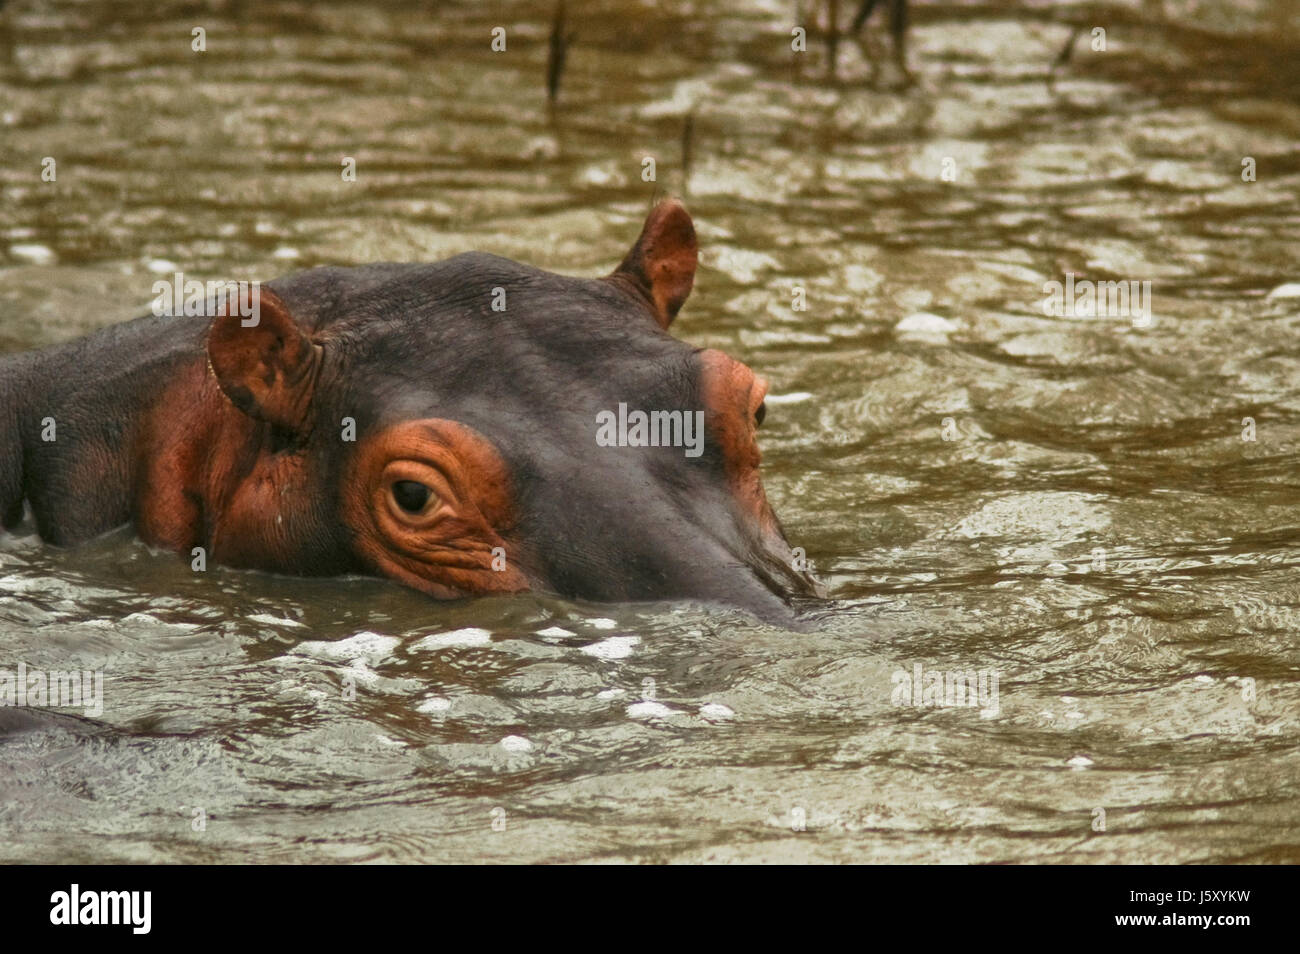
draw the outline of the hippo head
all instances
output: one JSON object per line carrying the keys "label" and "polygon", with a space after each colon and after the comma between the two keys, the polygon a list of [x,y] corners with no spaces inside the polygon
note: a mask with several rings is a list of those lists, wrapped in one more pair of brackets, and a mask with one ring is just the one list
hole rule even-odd
{"label": "hippo head", "polygon": [[693,285],[698,250],[693,223],[682,205],[670,200],[653,209],[636,244],[612,275],[598,279],[568,278],[487,254],[469,253],[436,264],[317,269],[271,283],[260,291],[258,323],[251,327],[234,313],[215,318],[207,340],[208,362],[224,396],[266,433],[258,459],[229,499],[248,498],[210,533],[214,556],[225,562],[307,572],[355,568],[383,575],[440,598],[536,589],[576,598],[610,601],[695,598],[732,603],[766,616],[819,586],[801,569],[762,490],[756,434],[765,419],[766,381],[721,351],[692,347],[667,332]]}

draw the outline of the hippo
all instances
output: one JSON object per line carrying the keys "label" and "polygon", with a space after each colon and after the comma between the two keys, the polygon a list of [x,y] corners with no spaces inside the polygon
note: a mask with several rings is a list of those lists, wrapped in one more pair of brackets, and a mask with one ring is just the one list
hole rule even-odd
{"label": "hippo", "polygon": [[765,417],[766,381],[721,351],[690,346],[668,333],[694,282],[698,248],[693,222],[681,203],[670,198],[653,207],[636,242],[613,273],[601,278],[570,278],[482,252],[464,253],[440,262],[313,268],[251,289],[245,309],[231,296],[193,314],[149,315],[52,348],[0,357],[0,520],[10,530],[30,512],[44,542],[67,547],[127,524],[148,544],[228,566],[307,576],[358,574],[386,577],[442,600],[531,590],[594,602],[693,600],[731,604],[768,619],[823,591],[796,557],[764,493],[756,434]]}

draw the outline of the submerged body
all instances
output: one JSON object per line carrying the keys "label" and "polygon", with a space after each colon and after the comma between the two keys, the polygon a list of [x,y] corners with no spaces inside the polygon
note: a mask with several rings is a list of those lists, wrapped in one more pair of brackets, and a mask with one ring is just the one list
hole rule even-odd
{"label": "submerged body", "polygon": [[[375,573],[443,598],[535,589],[595,600],[698,598],[730,602],[767,616],[817,586],[795,562],[759,481],[755,432],[762,419],[765,382],[721,352],[695,349],[666,333],[693,282],[697,249],[692,221],[678,203],[657,206],[624,263],[606,279],[568,278],[478,252],[436,263],[317,269],[273,281],[258,291],[255,322],[232,308],[213,316],[142,318],[59,347],[0,359],[0,515],[13,527],[29,504],[43,539],[68,546],[129,522],[146,542],[188,553],[200,546],[211,562],[297,574]],[[653,435],[628,428],[651,418]]]}

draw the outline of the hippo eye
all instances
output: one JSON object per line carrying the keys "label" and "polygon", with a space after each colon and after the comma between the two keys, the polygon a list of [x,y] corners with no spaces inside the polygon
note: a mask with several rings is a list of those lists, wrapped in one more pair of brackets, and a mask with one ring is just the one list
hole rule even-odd
{"label": "hippo eye", "polygon": [[429,499],[431,494],[430,488],[419,482],[407,480],[400,480],[393,483],[392,488],[392,494],[394,499],[401,508],[408,513],[417,514],[423,510]]}
{"label": "hippo eye", "polygon": [[766,406],[765,402],[761,402],[755,412],[755,422],[757,427],[761,427],[765,419],[766,413]]}

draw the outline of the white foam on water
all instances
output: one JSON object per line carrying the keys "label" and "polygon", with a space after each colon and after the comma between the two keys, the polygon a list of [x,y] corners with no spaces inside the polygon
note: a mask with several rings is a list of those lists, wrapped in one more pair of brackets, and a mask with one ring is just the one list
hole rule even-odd
{"label": "white foam on water", "polygon": [[631,655],[635,646],[640,643],[640,638],[636,636],[617,636],[608,638],[596,643],[580,648],[583,653],[598,658],[608,660],[614,660],[626,658]]}
{"label": "white foam on water", "polygon": [[946,336],[958,330],[960,326],[946,318],[932,313],[924,312],[918,312],[907,316],[895,325],[895,332],[904,336]]}
{"label": "white foam on water", "polygon": [[764,399],[766,403],[777,405],[791,404],[803,402],[812,398],[813,393],[800,391],[787,394],[768,394]]}
{"label": "white foam on water", "polygon": [[637,719],[649,719],[668,718],[677,714],[675,710],[661,703],[649,701],[642,701],[628,706],[626,710],[628,716]]}
{"label": "white foam on water", "polygon": [[576,635],[574,632],[557,626],[552,626],[542,630],[538,631],[536,635],[546,638],[561,638],[570,637]]}
{"label": "white foam on water", "polygon": [[415,643],[412,648],[416,650],[437,650],[447,648],[469,648],[487,645],[491,640],[492,633],[484,629],[470,627],[428,636]]}
{"label": "white foam on water", "polygon": [[33,265],[44,266],[53,264],[56,260],[56,254],[46,246],[38,244],[16,244],[10,246],[9,252],[13,257]]}
{"label": "white foam on water", "polygon": [[367,631],[362,631],[348,638],[337,641],[309,641],[298,644],[295,648],[295,652],[328,661],[363,661],[369,665],[374,665],[390,656],[393,651],[401,643],[400,639]]}

